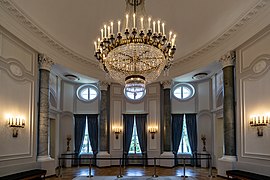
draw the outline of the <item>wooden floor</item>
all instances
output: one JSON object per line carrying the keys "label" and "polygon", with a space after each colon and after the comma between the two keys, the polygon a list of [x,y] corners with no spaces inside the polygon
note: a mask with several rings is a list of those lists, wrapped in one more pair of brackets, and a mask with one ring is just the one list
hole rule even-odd
{"label": "wooden floor", "polygon": [[[215,169],[212,171],[213,177],[208,177],[209,173],[209,169],[204,168],[190,167],[186,167],[186,176],[188,176],[189,177],[185,179],[192,179],[205,180],[212,179],[219,180],[223,180],[226,178],[217,177],[216,175],[216,171]],[[89,167],[87,166],[80,166],[82,167],[63,168],[62,171],[62,177],[55,177],[57,176],[47,178],[45,179],[52,180],[60,180],[58,179],[70,180],[78,176],[88,176],[89,174]],[[125,176],[152,176],[154,173],[154,167],[150,166],[149,167],[131,166],[127,166],[129,167],[122,168],[122,175]],[[120,171],[119,167],[115,166],[113,167],[104,167],[100,168],[96,167],[92,167],[92,169],[91,173],[94,177],[97,176],[112,176],[117,177],[115,176],[119,175]],[[177,167],[171,168],[156,167],[156,173],[159,177],[164,176],[179,176],[179,180],[180,178],[183,174],[183,169],[182,165]]]}

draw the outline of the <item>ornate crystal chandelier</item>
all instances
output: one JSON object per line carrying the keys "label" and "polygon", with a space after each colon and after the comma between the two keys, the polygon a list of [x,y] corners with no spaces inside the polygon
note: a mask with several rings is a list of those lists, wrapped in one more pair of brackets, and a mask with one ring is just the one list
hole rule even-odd
{"label": "ornate crystal chandelier", "polygon": [[145,16],[136,12],[136,8],[140,6],[144,8],[144,0],[126,0],[127,6],[132,6],[133,14],[126,14],[124,24],[119,21],[117,23],[117,29],[114,27],[115,23],[111,22],[103,27],[100,32],[100,37],[94,42],[95,50],[95,56],[100,63],[100,67],[115,80],[121,84],[125,85],[125,89],[128,91],[133,92],[141,91],[145,89],[145,85],[152,82],[158,78],[162,71],[167,72],[171,66],[176,49],[175,40],[177,36],[170,31],[167,37],[165,30],[165,23],[159,20],[155,21],[151,17],[145,18]]}

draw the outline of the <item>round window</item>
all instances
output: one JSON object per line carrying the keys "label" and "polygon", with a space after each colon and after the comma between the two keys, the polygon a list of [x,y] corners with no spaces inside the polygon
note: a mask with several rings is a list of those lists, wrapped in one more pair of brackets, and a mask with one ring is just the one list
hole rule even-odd
{"label": "round window", "polygon": [[90,102],[88,101],[92,101],[96,99],[98,95],[98,90],[95,86],[88,84],[80,86],[77,90],[77,96],[80,100]]}
{"label": "round window", "polygon": [[132,89],[130,88],[126,88],[124,89],[124,93],[127,98],[131,100],[138,100],[142,99],[145,95],[146,93],[146,89],[142,88],[134,87]]}
{"label": "round window", "polygon": [[185,83],[180,83],[182,84],[177,84],[173,90],[173,94],[175,98],[182,100],[186,100],[191,98],[193,97],[195,93],[195,89],[194,88],[191,84]]}

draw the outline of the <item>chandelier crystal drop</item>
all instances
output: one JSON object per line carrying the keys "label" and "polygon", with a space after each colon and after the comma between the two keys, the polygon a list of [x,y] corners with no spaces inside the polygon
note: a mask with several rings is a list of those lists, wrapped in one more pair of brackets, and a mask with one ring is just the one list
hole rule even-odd
{"label": "chandelier crystal drop", "polygon": [[[146,18],[133,13],[134,14],[126,14],[124,24],[120,21],[116,22],[111,22],[103,26],[100,31],[100,37],[94,42],[95,52],[95,56],[100,63],[100,67],[114,79],[121,84],[125,85],[125,89],[129,91],[135,91],[145,89],[145,85],[154,81],[158,78],[162,71],[168,71],[172,64],[174,55],[176,50],[176,35],[170,32],[167,36],[165,30],[165,23],[159,20],[154,20],[150,17]],[[139,5],[138,0],[133,0],[134,12],[136,12],[136,6]]]}

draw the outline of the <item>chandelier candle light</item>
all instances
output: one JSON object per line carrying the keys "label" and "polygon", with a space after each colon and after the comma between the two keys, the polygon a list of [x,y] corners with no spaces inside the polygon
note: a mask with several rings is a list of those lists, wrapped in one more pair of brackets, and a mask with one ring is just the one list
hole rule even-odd
{"label": "chandelier candle light", "polygon": [[[117,30],[114,26],[115,22],[111,22],[103,26],[103,27],[100,31],[100,37],[94,42],[95,52],[95,56],[100,63],[101,68],[115,80],[125,86],[126,90],[133,91],[141,91],[145,89],[145,85],[152,82],[157,79],[163,69],[166,73],[171,66],[176,49],[176,35],[171,32],[166,37],[165,27],[165,23],[159,20],[155,21],[150,16],[147,20],[142,16],[138,17],[136,13],[125,15],[125,24],[120,21],[117,22]],[[133,0],[134,12],[136,12],[136,8],[143,0],[138,3],[138,0]]]}

